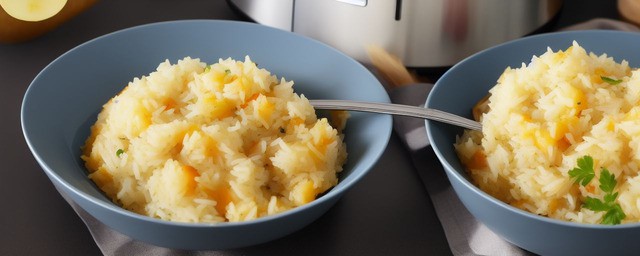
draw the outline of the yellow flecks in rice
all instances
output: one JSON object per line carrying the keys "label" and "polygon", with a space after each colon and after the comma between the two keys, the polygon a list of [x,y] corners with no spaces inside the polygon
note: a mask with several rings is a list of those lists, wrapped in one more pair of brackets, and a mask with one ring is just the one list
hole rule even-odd
{"label": "yellow flecks in rice", "polygon": [[[592,156],[594,160],[594,169],[598,178],[602,167],[607,168],[617,179],[618,201],[627,217],[623,222],[640,222],[640,71],[631,69],[626,61],[618,63],[611,57],[589,53],[575,42],[567,50],[555,52],[551,49],[518,68],[507,68],[490,91],[489,105],[490,110],[481,117],[483,131],[467,131],[456,140],[455,149],[476,185],[488,193],[514,206],[536,214],[569,221],[588,223],[600,223],[604,213],[591,211],[581,206],[586,197],[602,198],[604,194],[599,187],[599,182],[596,177],[586,186],[576,185],[567,172],[575,167],[577,159],[586,155]],[[620,80],[618,84],[609,84],[602,77]]]}
{"label": "yellow flecks in rice", "polygon": [[227,59],[208,66],[199,60],[188,57],[172,65],[166,60],[151,74],[135,79],[119,94],[105,104],[83,149],[82,157],[93,181],[113,201],[134,212],[166,220],[186,222],[207,222],[244,221],[282,212],[308,203],[337,184],[337,175],[346,159],[346,149],[341,132],[347,120],[346,112],[332,113],[331,118],[336,128],[325,118],[319,119],[307,99],[294,93],[292,82],[277,78],[265,69],[260,69],[247,56],[244,62]]}

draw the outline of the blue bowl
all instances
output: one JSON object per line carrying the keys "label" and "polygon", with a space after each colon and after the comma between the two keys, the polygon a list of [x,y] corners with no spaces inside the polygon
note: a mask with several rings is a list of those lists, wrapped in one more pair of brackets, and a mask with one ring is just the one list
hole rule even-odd
{"label": "blue bowl", "polygon": [[[640,244],[629,239],[640,235],[640,224],[627,224],[612,226],[572,223],[543,217],[515,208],[494,198],[473,185],[456,154],[453,146],[456,136],[462,133],[462,130],[448,125],[427,121],[426,128],[433,148],[444,168],[455,191],[468,210],[480,221],[504,239],[526,250],[543,255],[637,255],[640,250]],[[426,102],[426,106],[471,118],[471,108],[495,85],[498,78],[507,66],[518,67],[523,63],[529,63],[533,55],[542,55],[549,46],[555,51],[567,49],[574,40],[587,50],[599,55],[605,53],[618,61],[627,60],[632,67],[640,67],[640,34],[614,31],[575,31],[546,34],[528,37],[503,44],[478,53],[453,66],[435,85]]]}
{"label": "blue bowl", "polygon": [[349,156],[338,185],[321,197],[307,205],[279,214],[242,223],[192,224],[164,221],[140,215],[123,209],[111,202],[87,177],[87,172],[80,158],[80,150],[101,107],[133,79],[150,73],[166,58],[173,63],[187,55],[210,63],[229,57],[242,61],[246,55],[273,74],[295,82],[294,90],[312,99],[344,99],[389,102],[388,96],[378,80],[362,65],[336,50],[316,41],[288,32],[251,23],[207,20],[193,20],[159,23],[130,28],[100,37],[83,44],[62,55],[50,64],[35,78],[24,96],[21,115],[23,132],[29,147],[35,158],[53,183],[86,211],[108,226],[135,239],[164,247],[183,249],[204,250],[236,248],[262,243],[284,236],[302,228],[322,215],[350,188],[364,176],[377,161],[385,149],[391,133],[392,121],[391,116],[357,113],[353,113],[347,124],[345,139]]}

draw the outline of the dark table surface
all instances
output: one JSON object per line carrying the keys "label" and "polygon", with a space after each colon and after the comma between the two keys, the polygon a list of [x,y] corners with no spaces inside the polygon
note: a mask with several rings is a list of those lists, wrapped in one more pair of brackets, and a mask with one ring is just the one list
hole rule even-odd
{"label": "dark table surface", "polygon": [[[58,193],[31,155],[24,140],[20,125],[20,108],[25,91],[31,81],[46,65],[65,52],[86,41],[105,34],[133,26],[160,21],[187,19],[216,19],[243,20],[243,16],[236,13],[223,0],[138,0],[134,1],[116,0],[102,0],[87,11],[42,37],[27,43],[0,45],[0,160],[5,165],[0,170],[0,195],[4,198],[0,218],[0,255],[97,255],[102,254],[82,221]],[[279,255],[285,254],[308,255],[451,255],[447,242],[428,195],[416,172],[430,170],[415,170],[411,165],[407,154],[398,138],[393,135],[383,156],[367,177],[351,190],[328,212],[315,222],[300,231],[281,239],[253,247],[223,252],[228,255],[251,255],[256,254]],[[555,26],[560,27],[577,23],[596,17],[619,18],[614,0],[567,0]]]}

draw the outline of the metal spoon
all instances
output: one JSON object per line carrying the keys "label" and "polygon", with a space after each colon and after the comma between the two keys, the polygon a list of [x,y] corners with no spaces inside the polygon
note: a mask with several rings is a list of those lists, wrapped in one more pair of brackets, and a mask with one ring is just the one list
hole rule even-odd
{"label": "metal spoon", "polygon": [[310,100],[311,105],[316,109],[335,110],[346,110],[364,112],[380,113],[405,116],[427,119],[441,122],[473,130],[481,130],[483,126],[478,122],[450,113],[439,110],[421,107],[397,104],[372,102],[368,102],[341,100]]}

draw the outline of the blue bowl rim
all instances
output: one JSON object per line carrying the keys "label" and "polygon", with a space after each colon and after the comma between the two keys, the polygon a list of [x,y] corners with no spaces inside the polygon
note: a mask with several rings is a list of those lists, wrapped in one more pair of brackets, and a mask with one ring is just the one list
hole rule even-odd
{"label": "blue bowl rim", "polygon": [[[391,116],[384,117],[387,123],[384,134],[380,134],[384,141],[380,149],[373,156],[375,160],[363,166],[363,170],[347,183],[340,182],[343,186],[331,188],[322,196],[307,204],[272,215],[261,217],[256,219],[238,222],[202,223],[193,223],[169,221],[155,218],[129,211],[114,204],[110,204],[76,189],[76,188],[57,175],[47,163],[43,161],[32,144],[25,129],[25,110],[28,96],[33,89],[33,85],[45,71],[63,59],[67,55],[76,50],[84,47],[88,47],[96,41],[122,33],[154,27],[178,24],[221,24],[231,26],[259,27],[273,32],[300,38],[330,50],[363,69],[368,70],[364,65],[340,51],[326,44],[315,39],[283,30],[251,22],[227,20],[188,19],[156,22],[125,28],[102,35],[74,47],[62,54],[42,69],[34,78],[25,92],[21,106],[21,125],[24,138],[32,154],[41,167],[48,175],[50,179],[54,179],[76,195],[114,214],[120,214],[133,219],[164,225],[193,228],[230,228],[240,226],[256,225],[278,219],[282,219],[314,207],[335,197],[340,197],[362,179],[373,167],[377,163],[387,147],[392,131],[392,121]],[[385,92],[384,101],[391,102],[388,96]]]}
{"label": "blue bowl rim", "polygon": [[[576,228],[611,229],[634,229],[640,227],[640,222],[632,223],[625,223],[617,225],[590,224],[573,222],[555,219],[538,215],[512,206],[488,194],[476,186],[468,179],[455,170],[450,163],[444,160],[445,159],[433,140],[431,132],[433,122],[426,119],[425,123],[428,136],[433,149],[440,162],[443,166],[448,178],[453,177],[469,190],[505,210],[524,218],[530,218],[539,221],[567,227]],[[525,37],[506,42],[483,50],[468,57],[459,62],[449,69],[435,84],[433,90],[443,86],[441,81],[451,75],[452,71],[458,68],[468,62],[473,62],[476,58],[481,58],[485,55],[499,50],[504,46],[516,44],[520,44],[527,41],[539,39],[560,37],[566,35],[579,34],[590,35],[588,34],[603,35],[622,35],[638,37],[640,40],[640,34],[626,31],[608,30],[581,30],[579,31],[567,31],[553,32]],[[431,92],[425,102],[425,106],[430,106],[430,102],[432,98]],[[528,63],[528,60],[523,60],[524,63]],[[547,46],[540,46],[546,49]]]}

